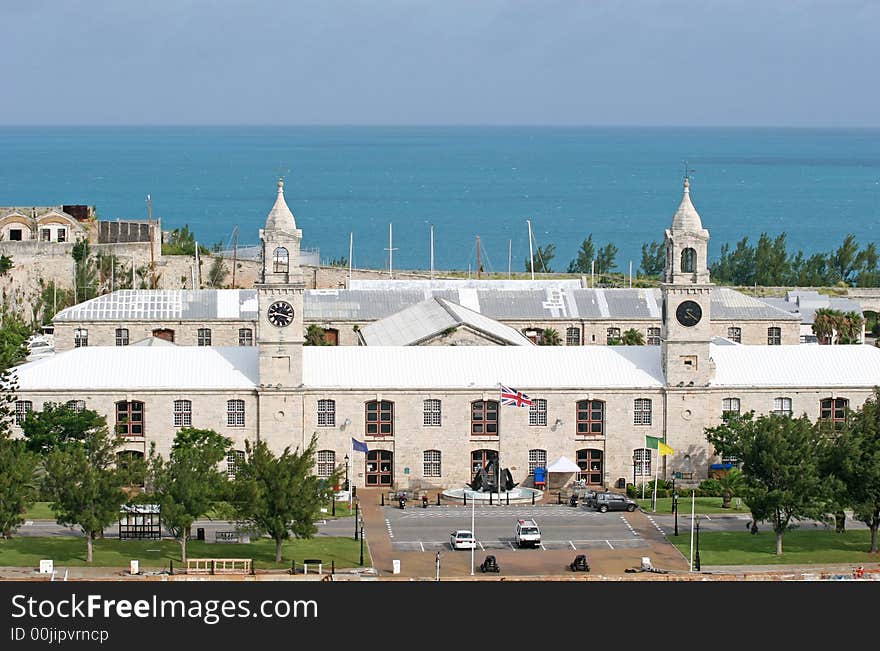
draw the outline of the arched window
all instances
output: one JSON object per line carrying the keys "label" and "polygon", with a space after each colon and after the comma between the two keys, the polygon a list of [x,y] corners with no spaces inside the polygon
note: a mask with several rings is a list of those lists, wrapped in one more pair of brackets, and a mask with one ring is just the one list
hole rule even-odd
{"label": "arched window", "polygon": [[529,450],[529,474],[532,475],[537,467],[546,468],[547,462],[547,454],[546,450],[538,449]]}
{"label": "arched window", "polygon": [[684,273],[691,273],[695,272],[696,264],[696,251],[692,248],[686,248],[682,250],[681,257],[681,271]]}
{"label": "arched window", "polygon": [[498,425],[498,402],[490,400],[486,401],[478,400],[471,403],[472,408],[471,427],[471,435],[495,436],[499,434]]}
{"label": "arched window", "polygon": [[577,426],[576,433],[579,435],[604,435],[604,402],[597,400],[583,400],[577,402],[576,419]]}
{"label": "arched window", "polygon": [[144,437],[144,403],[139,401],[120,401],[116,403],[116,432],[118,436],[125,437]]}
{"label": "arched window", "polygon": [[394,432],[393,420],[394,412],[394,403],[390,401],[381,401],[373,400],[365,403],[366,434],[376,436],[393,436]]}
{"label": "arched window", "polygon": [[425,450],[423,454],[423,477],[441,477],[441,452],[438,450]]}
{"label": "arched window", "polygon": [[580,449],[576,451],[576,461],[581,470],[578,476],[578,480],[584,481],[587,485],[601,485],[603,477],[603,455],[602,450],[594,449]]}
{"label": "arched window", "polygon": [[287,249],[283,247],[277,247],[273,253],[273,273],[287,273],[289,269],[289,254]]}

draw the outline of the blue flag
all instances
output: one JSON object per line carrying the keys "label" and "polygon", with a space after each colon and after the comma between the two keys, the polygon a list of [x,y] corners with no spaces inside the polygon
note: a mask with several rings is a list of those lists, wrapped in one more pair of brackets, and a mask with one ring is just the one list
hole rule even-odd
{"label": "blue flag", "polygon": [[368,448],[365,442],[361,442],[352,437],[352,447],[354,451],[358,451],[366,453],[368,452]]}

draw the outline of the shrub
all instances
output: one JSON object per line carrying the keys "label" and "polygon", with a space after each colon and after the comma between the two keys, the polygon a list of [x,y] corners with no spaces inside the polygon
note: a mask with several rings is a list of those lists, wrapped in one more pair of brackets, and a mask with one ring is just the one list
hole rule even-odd
{"label": "shrub", "polygon": [[716,479],[706,479],[701,482],[699,488],[699,496],[713,496],[721,497],[723,493],[721,485]]}

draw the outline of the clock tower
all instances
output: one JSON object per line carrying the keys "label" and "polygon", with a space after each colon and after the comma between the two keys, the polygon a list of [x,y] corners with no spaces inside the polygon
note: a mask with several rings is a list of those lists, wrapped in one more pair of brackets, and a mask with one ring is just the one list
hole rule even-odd
{"label": "clock tower", "polygon": [[297,229],[294,217],[284,199],[283,180],[279,179],[276,200],[260,233],[262,245],[262,268],[259,281],[256,285],[259,309],[256,338],[259,349],[259,380],[261,388],[288,389],[302,386],[302,348],[304,340],[303,304],[304,286],[299,260],[302,231]]}
{"label": "clock tower", "polygon": [[666,264],[661,288],[663,301],[661,345],[663,366],[668,387],[705,387],[715,374],[709,354],[711,307],[711,287],[707,258],[709,234],[702,226],[701,219],[690,198],[688,177],[684,181],[684,194],[680,205],[673,218],[671,227],[665,231]]}

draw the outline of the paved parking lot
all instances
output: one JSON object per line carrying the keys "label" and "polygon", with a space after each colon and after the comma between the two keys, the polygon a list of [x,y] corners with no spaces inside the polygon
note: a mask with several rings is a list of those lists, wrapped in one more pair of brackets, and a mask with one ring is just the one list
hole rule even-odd
{"label": "paved parking lot", "polygon": [[[582,508],[537,505],[521,507],[514,506],[478,507],[473,509],[474,531],[479,551],[504,550],[525,553],[558,550],[600,550],[637,549],[649,546],[620,513],[600,513]],[[452,551],[449,541],[450,532],[457,529],[471,529],[472,509],[459,506],[432,506],[426,509],[412,507],[402,510],[386,506],[382,511],[392,550],[404,552]],[[534,519],[542,530],[542,544],[534,549],[519,549],[514,542],[514,527],[517,519]]]}

